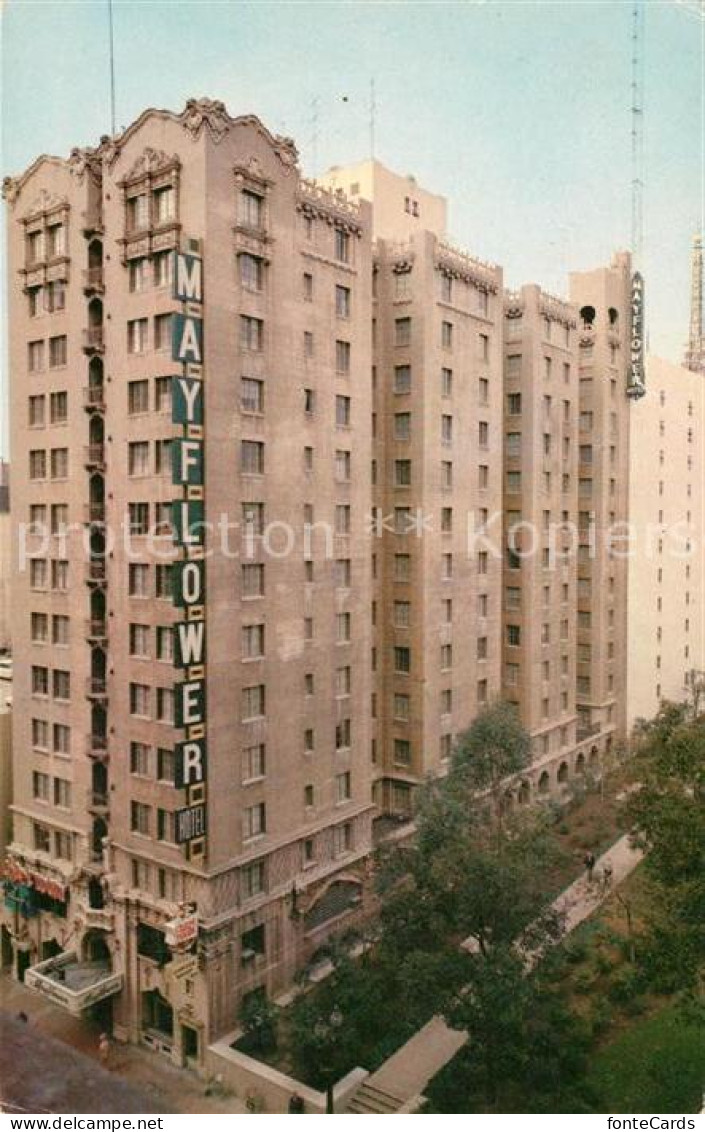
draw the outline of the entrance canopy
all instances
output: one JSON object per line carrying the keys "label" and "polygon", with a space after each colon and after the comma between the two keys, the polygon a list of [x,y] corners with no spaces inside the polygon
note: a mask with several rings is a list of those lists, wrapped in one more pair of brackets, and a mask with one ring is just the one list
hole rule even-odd
{"label": "entrance canopy", "polygon": [[79,1016],[89,1007],[100,1001],[121,991],[123,982],[122,974],[113,974],[109,960],[81,960],[74,951],[63,952],[28,969],[25,974],[25,985],[49,998],[75,1016]]}

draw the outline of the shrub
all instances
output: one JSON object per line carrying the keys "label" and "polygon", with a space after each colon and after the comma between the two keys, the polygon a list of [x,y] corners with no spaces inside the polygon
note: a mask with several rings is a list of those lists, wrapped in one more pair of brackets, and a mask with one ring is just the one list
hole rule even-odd
{"label": "shrub", "polygon": [[278,1009],[264,994],[250,994],[244,998],[240,1012],[240,1021],[244,1031],[243,1036],[238,1043],[238,1047],[245,1052],[265,1054],[274,1051],[277,1046],[277,1031]]}
{"label": "shrub", "polygon": [[628,968],[618,971],[609,985],[608,996],[613,1003],[623,1006],[631,1002],[637,995],[641,989],[642,980],[638,972],[633,968]]}
{"label": "shrub", "polygon": [[604,996],[599,996],[594,1001],[593,1010],[590,1020],[593,1037],[598,1037],[605,1033],[611,1024],[613,1015],[612,1010],[608,1001]]}
{"label": "shrub", "polygon": [[595,960],[595,964],[598,974],[605,975],[612,971],[614,964],[610,957],[602,951],[597,953]]}

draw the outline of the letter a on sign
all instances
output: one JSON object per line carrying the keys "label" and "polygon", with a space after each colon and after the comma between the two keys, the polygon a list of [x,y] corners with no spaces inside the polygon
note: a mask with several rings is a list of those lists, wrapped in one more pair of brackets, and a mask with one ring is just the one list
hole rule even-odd
{"label": "letter a on sign", "polygon": [[198,365],[202,364],[202,341],[203,337],[202,324],[202,319],[193,317],[189,315],[175,314],[172,320],[172,360],[187,364],[189,363]]}

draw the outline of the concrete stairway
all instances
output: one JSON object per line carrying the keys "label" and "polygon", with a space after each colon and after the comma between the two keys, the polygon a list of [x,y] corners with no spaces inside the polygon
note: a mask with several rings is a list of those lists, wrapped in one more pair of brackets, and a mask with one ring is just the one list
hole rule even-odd
{"label": "concrete stairway", "polygon": [[404,1103],[402,1099],[379,1089],[365,1081],[353,1096],[347,1106],[346,1112],[371,1115],[393,1114],[397,1113]]}

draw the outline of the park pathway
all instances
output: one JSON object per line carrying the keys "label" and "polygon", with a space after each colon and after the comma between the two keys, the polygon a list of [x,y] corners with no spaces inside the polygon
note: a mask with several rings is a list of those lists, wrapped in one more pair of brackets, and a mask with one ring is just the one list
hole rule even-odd
{"label": "park pathway", "polygon": [[[468,1039],[465,1032],[450,1029],[441,1017],[435,1016],[379,1068],[362,1086],[362,1091],[368,1088],[398,1100],[400,1108],[407,1105],[422,1094],[429,1082],[453,1057]],[[616,887],[630,875],[642,858],[642,853],[630,845],[629,836],[625,835],[611,846],[596,864],[594,884],[588,884],[586,876],[582,876],[567,888],[554,902],[554,908],[564,916],[564,935],[569,934],[595,911],[611,891],[603,887],[601,880],[605,864],[609,862],[613,870],[612,888]],[[356,1104],[357,1094],[351,1102],[351,1111],[362,1111]]]}

